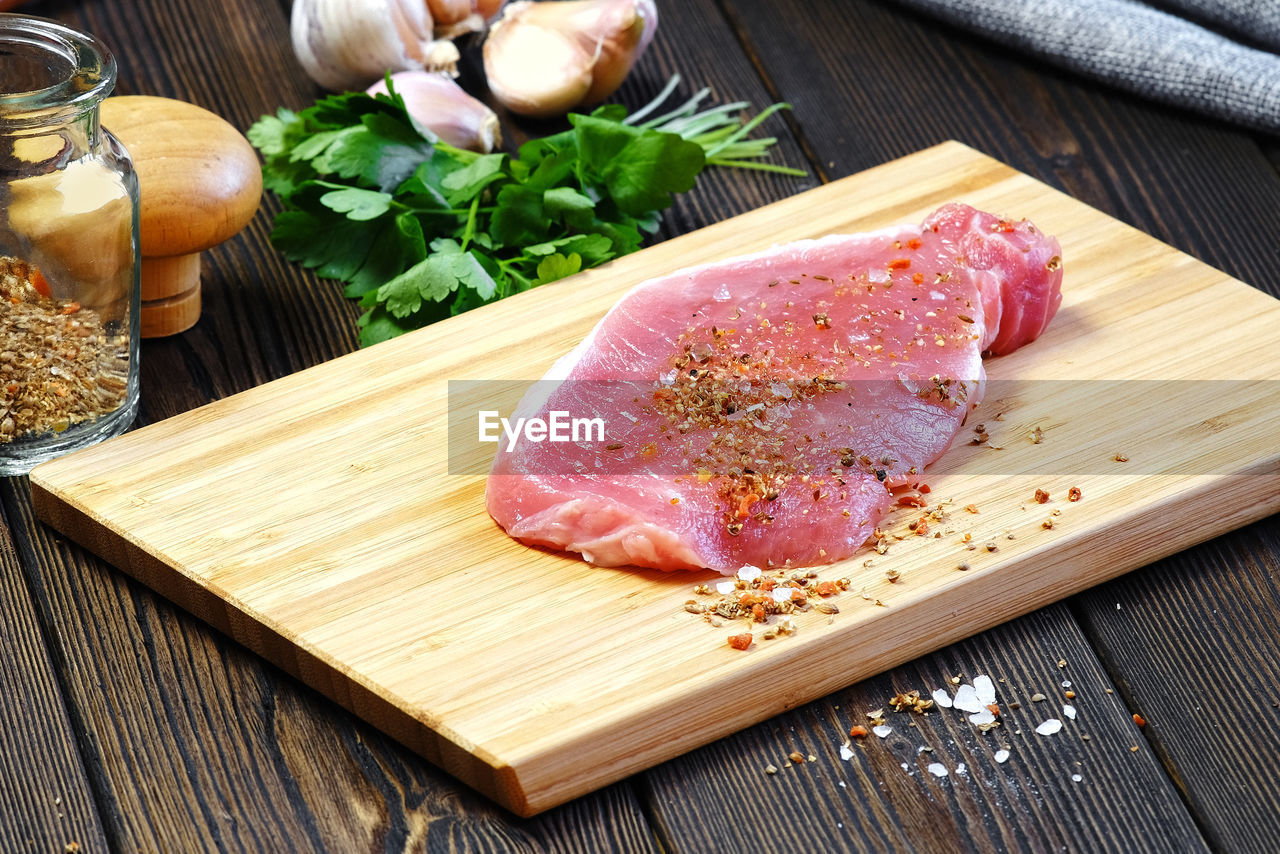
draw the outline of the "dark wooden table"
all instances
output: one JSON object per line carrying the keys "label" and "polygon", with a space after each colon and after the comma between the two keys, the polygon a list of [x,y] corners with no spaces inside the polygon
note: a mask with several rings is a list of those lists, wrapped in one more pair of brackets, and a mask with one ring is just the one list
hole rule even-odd
{"label": "dark wooden table", "polygon": [[[158,851],[646,851],[1113,850],[1117,851],[1276,850],[1280,827],[1280,521],[1267,519],[795,710],[531,820],[516,819],[330,702],[33,520],[25,478],[0,481],[4,519],[0,557],[0,851]],[[889,0],[662,0],[658,39],[618,97],[632,107],[644,102],[678,69],[689,87],[709,84],[721,100],[791,101],[795,112],[773,123],[779,160],[808,169],[808,180],[734,171],[711,172],[666,216],[663,236],[682,233],[953,137],[966,142],[1257,287],[1280,295],[1280,149],[1275,140],[1117,93],[903,10]],[[335,287],[288,264],[266,240],[276,203],[270,197],[245,233],[206,256],[203,318],[189,333],[143,344],[141,423],[152,422],[354,350],[354,308]],[[208,107],[242,128],[279,106],[304,107],[318,94],[294,61],[288,37],[288,3],[281,0],[48,0],[26,8],[96,33],[114,48],[120,64],[119,93],[173,96]],[[917,725],[938,759],[966,772],[935,780],[905,739],[872,740],[842,762],[837,752],[850,718],[903,690],[937,687],[956,674],[998,677],[1003,698],[1061,697],[1063,680],[1072,682],[1080,725],[1056,738],[1035,738],[1029,710],[1009,711],[1002,734],[1017,750],[1000,766],[960,716],[929,715]],[[475,49],[466,51],[463,82],[483,86]],[[786,768],[791,751],[817,759]]]}

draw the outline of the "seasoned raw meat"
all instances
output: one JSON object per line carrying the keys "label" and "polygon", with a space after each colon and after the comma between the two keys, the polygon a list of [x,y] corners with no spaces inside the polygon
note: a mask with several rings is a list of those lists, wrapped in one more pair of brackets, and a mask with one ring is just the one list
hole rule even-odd
{"label": "seasoned raw meat", "polygon": [[487,486],[487,510],[510,535],[526,543],[579,552],[592,563],[674,569],[708,567],[728,573],[744,565],[812,565],[846,558],[866,542],[895,499],[889,489],[914,483],[926,465],[943,453],[984,391],[983,352],[1002,355],[1032,340],[1044,330],[1060,303],[1061,260],[1058,242],[1032,226],[952,203],[917,225],[791,243],[759,253],[693,268],[643,283],[628,293],[520,404],[516,417],[601,417],[606,431],[572,442],[526,441],[500,445]]}

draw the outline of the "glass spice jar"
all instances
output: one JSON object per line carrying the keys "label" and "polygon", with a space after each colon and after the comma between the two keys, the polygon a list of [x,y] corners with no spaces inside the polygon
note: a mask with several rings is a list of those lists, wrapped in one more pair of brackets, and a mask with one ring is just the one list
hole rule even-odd
{"label": "glass spice jar", "polygon": [[125,431],[136,414],[138,399],[139,312],[138,183],[127,151],[99,124],[99,105],[115,85],[116,69],[113,57],[98,40],[53,21],[14,14],[0,14],[0,475],[22,474],[38,463]]}

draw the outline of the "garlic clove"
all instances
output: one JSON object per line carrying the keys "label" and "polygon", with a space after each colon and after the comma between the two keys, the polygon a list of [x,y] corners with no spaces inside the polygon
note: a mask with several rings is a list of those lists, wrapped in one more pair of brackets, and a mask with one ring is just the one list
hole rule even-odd
{"label": "garlic clove", "polygon": [[617,90],[650,40],[657,26],[657,12],[652,0],[560,0],[556,2],[520,1],[507,6],[501,18],[494,24],[482,51],[490,89],[498,100],[514,112],[539,117],[558,115],[578,106],[599,102]]}
{"label": "garlic clove", "polygon": [[463,20],[474,12],[472,0],[427,0],[427,6],[434,21],[439,25],[455,24]]}
{"label": "garlic clove", "polygon": [[506,3],[506,0],[474,0],[474,10],[478,14],[486,21],[493,19]]}
{"label": "garlic clove", "polygon": [[[488,153],[501,144],[500,128],[497,116],[486,105],[469,95],[450,77],[441,73],[421,71],[406,71],[391,75],[392,86],[405,102],[406,108],[416,121],[438,136],[444,142],[456,147]],[[366,90],[370,94],[388,94],[386,80],[380,80]]]}
{"label": "garlic clove", "polygon": [[526,116],[545,117],[563,114],[583,101],[592,84],[594,57],[574,39],[555,30],[532,25],[503,26],[501,20],[493,29],[482,50],[488,85],[495,98],[512,111]]}
{"label": "garlic clove", "polygon": [[433,18],[424,0],[294,0],[291,16],[291,38],[296,55],[309,77],[322,87],[333,91],[360,90],[390,71],[418,69],[441,70],[455,73],[459,55],[456,47],[451,42],[433,37]]}

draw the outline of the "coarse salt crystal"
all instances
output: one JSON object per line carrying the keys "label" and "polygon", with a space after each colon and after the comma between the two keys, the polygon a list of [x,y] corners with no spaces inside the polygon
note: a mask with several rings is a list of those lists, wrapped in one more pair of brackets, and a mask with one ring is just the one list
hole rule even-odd
{"label": "coarse salt crystal", "polygon": [[1063,712],[1064,716],[1072,720],[1076,719],[1076,711],[1075,707],[1068,705],[1063,705]]}
{"label": "coarse salt crystal", "polygon": [[1057,719],[1049,719],[1036,726],[1036,732],[1041,735],[1050,735],[1055,734],[1060,731],[1063,725],[1061,720]]}
{"label": "coarse salt crystal", "polygon": [[984,705],[989,705],[996,702],[996,696],[994,684],[988,675],[978,675],[973,680],[973,686],[980,702]]}
{"label": "coarse salt crystal", "polygon": [[749,565],[745,565],[737,571],[737,577],[748,582],[761,577],[763,571],[758,567]]}
{"label": "coarse salt crystal", "polygon": [[1068,680],[1064,680],[1061,684],[1061,688],[1069,688],[1072,686],[1072,682]]}
{"label": "coarse salt crystal", "polygon": [[774,588],[771,592],[772,599],[777,602],[782,602],[790,600],[792,597],[792,593],[795,588],[789,587],[781,587],[779,588]]}
{"label": "coarse salt crystal", "polygon": [[974,687],[969,684],[961,684],[957,690],[952,702],[954,707],[963,711],[975,713],[985,710],[987,704],[980,700]]}
{"label": "coarse salt crystal", "polygon": [[975,725],[985,725],[995,722],[995,715],[990,709],[983,709],[982,711],[969,715],[969,721]]}
{"label": "coarse salt crystal", "polygon": [[945,689],[940,688],[933,691],[931,696],[935,704],[941,708],[951,708],[953,704],[950,696]]}
{"label": "coarse salt crystal", "polygon": [[891,727],[887,725],[878,725],[873,727],[872,731],[877,737],[886,738],[893,731]]}
{"label": "coarse salt crystal", "polygon": [[909,767],[908,763],[904,762],[901,765],[902,769],[909,772]]}
{"label": "coarse salt crystal", "polygon": [[1077,782],[1078,783],[1082,781],[1082,776],[1078,774],[1073,774],[1071,778],[1073,782]]}
{"label": "coarse salt crystal", "polygon": [[966,763],[959,763],[955,769],[957,774],[963,776],[966,772]]}
{"label": "coarse salt crystal", "polygon": [[888,272],[889,271],[877,268],[872,268],[867,275],[869,281],[875,283],[881,283],[889,281],[890,277]]}
{"label": "coarse salt crystal", "polygon": [[947,777],[949,773],[947,769],[943,764],[937,762],[928,764],[927,770],[936,777],[941,778]]}
{"label": "coarse salt crystal", "polygon": [[1008,760],[1011,752],[1006,749],[1001,749],[994,754],[994,758],[997,763],[1003,763]]}
{"label": "coarse salt crystal", "polygon": [[848,744],[842,744],[840,748],[840,756],[842,760],[850,760],[854,755],[853,751]]}
{"label": "coarse salt crystal", "polygon": [[732,593],[735,589],[735,584],[731,581],[721,581],[716,584],[716,589],[719,594],[726,595]]}
{"label": "coarse salt crystal", "polygon": [[713,294],[713,299],[721,302],[731,300],[731,294],[726,283],[721,283]]}

